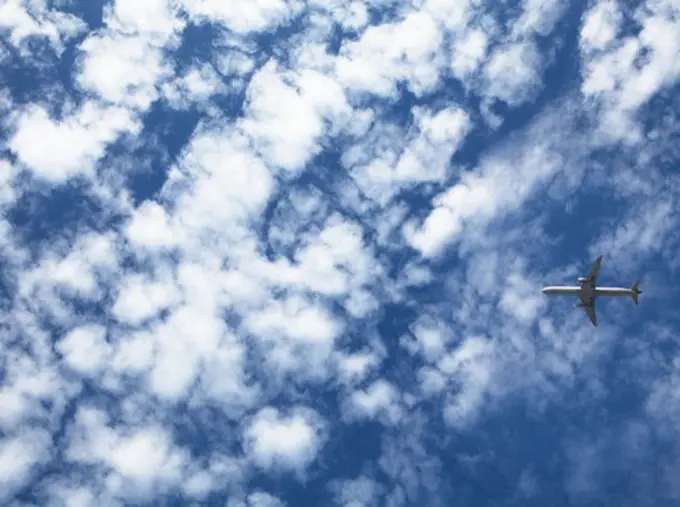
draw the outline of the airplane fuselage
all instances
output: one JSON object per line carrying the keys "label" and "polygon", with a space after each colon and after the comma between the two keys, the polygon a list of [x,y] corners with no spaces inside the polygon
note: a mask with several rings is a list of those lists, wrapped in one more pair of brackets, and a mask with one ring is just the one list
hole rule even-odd
{"label": "airplane fuselage", "polygon": [[587,276],[578,277],[579,286],[549,286],[542,289],[543,293],[549,295],[571,296],[578,297],[581,301],[574,306],[585,309],[592,324],[597,327],[597,319],[595,309],[595,301],[597,297],[631,297],[632,301],[637,305],[639,296],[641,292],[639,288],[640,280],[636,281],[630,288],[616,287],[601,287],[597,285],[598,274],[603,256],[601,254],[593,264]]}
{"label": "airplane fuselage", "polygon": [[552,295],[567,295],[579,297],[585,296],[588,297],[598,297],[602,296],[609,297],[631,297],[634,292],[632,289],[619,287],[597,287],[593,289],[586,285],[582,287],[578,286],[552,286],[546,287],[541,291],[545,294]]}

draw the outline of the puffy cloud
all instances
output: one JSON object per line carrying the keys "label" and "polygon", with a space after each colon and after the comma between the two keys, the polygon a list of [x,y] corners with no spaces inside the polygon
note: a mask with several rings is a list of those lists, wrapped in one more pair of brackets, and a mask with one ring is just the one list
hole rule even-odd
{"label": "puffy cloud", "polygon": [[180,297],[179,289],[172,280],[157,281],[141,274],[132,274],[121,284],[120,291],[112,308],[112,313],[118,320],[135,325],[155,316],[161,311],[178,302]]}
{"label": "puffy cloud", "polygon": [[351,479],[335,482],[330,485],[330,489],[335,493],[338,504],[344,507],[374,504],[379,496],[382,492],[382,488],[377,482],[365,476],[360,476],[355,479]]}
{"label": "puffy cloud", "polygon": [[368,92],[381,96],[389,97],[396,93],[396,86],[399,81],[405,81],[414,94],[421,95],[435,89],[439,83],[441,66],[443,62],[440,47],[442,40],[441,29],[428,13],[414,12],[408,14],[403,20],[367,28],[358,41],[348,43],[342,47],[340,53],[341,57],[337,62],[336,70],[339,80],[352,91],[361,92]]}
{"label": "puffy cloud", "polygon": [[196,104],[202,103],[218,92],[222,91],[223,85],[219,76],[212,66],[205,64],[200,67],[192,68],[181,77],[170,83],[164,83],[161,87],[163,94],[168,102],[174,107],[178,109],[187,109]]}
{"label": "puffy cloud", "polygon": [[550,112],[520,135],[532,140],[521,148],[525,151],[516,152],[517,145],[513,143],[504,145],[481,160],[478,171],[464,173],[458,182],[434,199],[434,208],[419,227],[413,221],[406,224],[404,232],[408,241],[426,256],[438,255],[443,248],[463,232],[468,223],[471,227],[482,226],[507,210],[514,208],[530,196],[534,189],[555,175],[564,159],[558,139],[551,136],[545,129],[557,122],[566,134],[570,135],[571,127],[558,110]]}
{"label": "puffy cloud", "polygon": [[642,28],[636,36],[613,38],[618,34],[621,17],[617,4],[609,2],[597,3],[587,15],[587,20],[581,31],[581,44],[584,61],[584,72],[581,90],[584,95],[598,100],[603,111],[599,129],[604,142],[623,140],[629,143],[642,141],[642,130],[635,117],[638,109],[649,101],[652,96],[676,82],[680,71],[676,56],[680,48],[680,38],[678,34],[677,7],[666,1],[657,1],[638,8],[635,13],[635,20]]}
{"label": "puffy cloud", "polygon": [[345,411],[349,420],[353,419],[376,418],[385,419],[387,423],[394,423],[398,421],[401,415],[401,409],[399,406],[397,389],[389,383],[383,380],[379,380],[370,385],[366,390],[353,392],[347,400]]}
{"label": "puffy cloud", "polygon": [[621,22],[621,14],[619,6],[616,1],[602,1],[596,3],[586,14],[580,33],[580,43],[585,52],[592,52],[607,49],[610,44],[616,41],[616,37],[618,33]]}
{"label": "puffy cloud", "polygon": [[47,431],[38,428],[28,429],[15,437],[9,436],[0,439],[0,471],[1,475],[0,484],[0,498],[7,501],[11,499],[13,494],[19,490],[36,470],[36,468],[50,459],[52,450],[52,438]]}
{"label": "puffy cloud", "polygon": [[81,374],[86,376],[90,376],[99,372],[105,365],[110,354],[110,347],[106,340],[106,330],[103,326],[93,325],[72,329],[66,336],[61,339],[57,345],[57,350],[64,356],[64,360],[68,367]]}
{"label": "puffy cloud", "polygon": [[[242,129],[255,140],[253,144],[266,158],[270,166],[291,171],[299,171],[320,150],[319,141],[326,128],[326,122],[332,128],[339,128],[350,112],[342,87],[333,79],[312,70],[303,72],[298,76],[287,76],[279,71],[274,62],[270,62],[254,75],[248,89],[247,117],[242,121]],[[293,85],[285,83],[289,79],[293,81]]]}
{"label": "puffy cloud", "polygon": [[21,0],[9,0],[0,7],[0,28],[10,32],[9,41],[24,52],[28,52],[29,48],[26,41],[33,37],[43,37],[47,39],[55,52],[59,55],[65,50],[65,44],[85,30],[85,24],[80,18],[56,9],[48,8],[44,1],[21,2]]}
{"label": "puffy cloud", "polygon": [[142,3],[131,0],[116,0],[108,9],[108,26],[127,34],[138,34],[146,36],[150,35],[155,37],[166,38],[183,27],[184,23],[175,13],[175,5],[167,0],[152,0]]}
{"label": "puffy cloud", "polygon": [[312,463],[324,442],[324,423],[315,412],[308,409],[296,409],[289,415],[282,414],[275,408],[264,408],[257,413],[244,432],[244,441],[248,454],[256,465],[265,469],[276,467],[302,472]]}
{"label": "puffy cloud", "polygon": [[[671,479],[648,480],[645,469],[673,478],[678,472],[677,320],[671,306],[678,265],[676,157],[678,136],[677,5],[670,0],[649,0],[633,7],[609,0],[582,7],[540,0],[481,7],[474,2],[366,0],[148,1],[115,0],[99,10],[75,2],[9,1],[0,6],[0,113],[0,266],[0,500],[6,504],[109,505],[179,501],[193,505],[218,501],[231,507],[282,506],[308,501],[341,505],[440,505],[493,502],[483,485],[493,476],[508,503],[591,500],[668,502],[679,494]],[[652,295],[630,312],[616,301],[599,300],[597,329],[569,301],[543,298],[540,285],[576,279],[598,253],[605,253],[602,280],[642,276]],[[605,496],[606,484],[624,484],[621,497]]]}
{"label": "puffy cloud", "polygon": [[540,55],[534,44],[529,42],[519,42],[499,47],[491,56],[489,61],[484,70],[488,94],[504,101],[511,106],[518,106],[534,96],[541,84],[540,71]]}
{"label": "puffy cloud", "polygon": [[139,125],[127,110],[115,107],[105,107],[91,102],[83,104],[77,111],[60,121],[50,117],[49,113],[41,105],[34,105],[16,114],[15,133],[10,142],[10,147],[20,162],[35,172],[36,176],[51,183],[62,183],[75,176],[93,176],[95,165],[105,154],[106,147],[124,133],[138,131]]}
{"label": "puffy cloud", "polygon": [[83,88],[94,91],[108,102],[146,110],[158,96],[157,83],[170,74],[170,68],[163,59],[160,48],[150,44],[146,38],[111,32],[113,33],[90,37],[82,43],[82,69],[78,77],[78,82]]}
{"label": "puffy cloud", "polygon": [[135,428],[130,431],[110,426],[107,415],[96,409],[81,407],[76,414],[75,423],[71,430],[70,442],[65,454],[69,460],[78,463],[95,464],[104,463],[109,476],[110,486],[115,495],[122,498],[142,498],[153,493],[155,489],[177,484],[181,479],[184,462],[186,458],[182,450],[176,447],[167,432],[160,428],[152,426]]}
{"label": "puffy cloud", "polygon": [[207,20],[224,24],[225,27],[238,33],[245,33],[266,31],[275,28],[291,18],[298,10],[298,3],[294,0],[257,0],[253,1],[237,0],[228,4],[214,0],[201,0],[197,2],[181,0],[177,3],[196,21]]}

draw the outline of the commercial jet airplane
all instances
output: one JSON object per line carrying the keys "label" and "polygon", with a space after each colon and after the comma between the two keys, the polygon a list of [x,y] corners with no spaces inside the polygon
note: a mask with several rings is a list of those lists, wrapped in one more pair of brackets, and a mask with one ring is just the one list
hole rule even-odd
{"label": "commercial jet airplane", "polygon": [[636,281],[631,288],[611,287],[597,287],[597,279],[603,255],[600,255],[593,264],[587,276],[578,278],[579,286],[549,286],[542,289],[542,293],[550,295],[565,295],[576,296],[580,298],[580,302],[574,306],[584,308],[593,326],[597,326],[597,319],[595,311],[595,298],[600,296],[615,297],[631,297],[634,303],[638,305],[638,296],[642,292],[639,290],[640,280]]}

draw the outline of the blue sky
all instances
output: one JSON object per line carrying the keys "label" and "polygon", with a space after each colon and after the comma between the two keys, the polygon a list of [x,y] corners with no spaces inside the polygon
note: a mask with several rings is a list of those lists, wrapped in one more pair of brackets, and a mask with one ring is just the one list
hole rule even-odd
{"label": "blue sky", "polygon": [[[0,6],[0,485],[2,506],[214,505],[232,507],[323,506],[660,506],[680,503],[680,383],[679,314],[680,6],[673,0],[571,2],[542,0],[504,2],[356,0],[136,0],[92,1],[5,0]],[[628,286],[642,277],[641,305],[626,300],[598,301],[599,326],[594,329],[572,300],[542,296],[542,285],[574,282],[603,253],[601,284]]]}

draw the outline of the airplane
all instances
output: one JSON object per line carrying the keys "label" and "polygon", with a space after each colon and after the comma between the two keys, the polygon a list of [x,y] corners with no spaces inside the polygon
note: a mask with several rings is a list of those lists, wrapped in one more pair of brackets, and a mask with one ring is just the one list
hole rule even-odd
{"label": "airplane", "polygon": [[580,302],[574,306],[584,308],[593,326],[597,326],[597,319],[595,309],[595,298],[599,296],[616,297],[631,297],[634,303],[638,305],[638,296],[642,293],[639,288],[641,280],[637,280],[630,288],[614,287],[597,287],[597,279],[603,256],[601,254],[593,264],[587,276],[578,278],[579,286],[549,286],[542,289],[542,293],[550,295],[568,295],[580,297]]}

